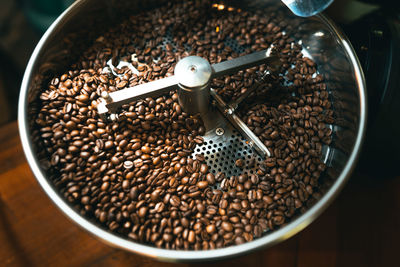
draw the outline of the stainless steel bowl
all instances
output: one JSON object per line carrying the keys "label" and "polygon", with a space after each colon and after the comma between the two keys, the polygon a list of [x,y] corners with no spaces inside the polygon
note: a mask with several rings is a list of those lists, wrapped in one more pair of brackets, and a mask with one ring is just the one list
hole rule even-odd
{"label": "stainless steel bowl", "polygon": [[[41,150],[36,144],[31,116],[35,111],[34,101],[38,96],[41,85],[53,75],[62,71],[71,63],[82,50],[77,39],[89,39],[101,32],[102,26],[117,21],[126,14],[153,8],[165,3],[167,1],[132,1],[82,0],[76,2],[55,21],[41,39],[33,53],[26,69],[21,88],[19,103],[19,130],[25,155],[34,174],[41,186],[55,204],[73,221],[89,232],[110,245],[160,260],[167,261],[190,261],[211,260],[240,255],[264,247],[268,247],[289,238],[303,229],[321,214],[337,196],[349,178],[357,160],[363,139],[366,121],[366,93],[364,76],[357,58],[349,41],[329,19],[323,15],[305,19],[291,16],[287,17],[288,23],[292,23],[299,30],[294,37],[302,42],[305,51],[318,65],[318,71],[325,75],[328,89],[337,120],[332,127],[334,139],[331,145],[326,148],[325,161],[328,167],[322,178],[327,180],[323,195],[308,211],[281,228],[253,241],[220,249],[201,251],[182,251],[161,249],[133,242],[105,230],[83,217],[66,202],[46,176],[44,163],[40,161]],[[279,1],[271,0],[269,1],[240,1],[239,5],[243,9],[260,5],[282,5]],[[236,1],[227,1],[227,4],[238,5]]]}

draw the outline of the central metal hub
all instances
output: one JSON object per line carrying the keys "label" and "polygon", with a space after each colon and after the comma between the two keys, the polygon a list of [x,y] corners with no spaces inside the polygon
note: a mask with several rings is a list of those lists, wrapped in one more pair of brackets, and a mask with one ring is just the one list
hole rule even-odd
{"label": "central metal hub", "polygon": [[195,56],[190,56],[180,60],[175,67],[174,74],[177,80],[180,89],[178,93],[179,97],[179,102],[183,109],[190,114],[194,114],[198,113],[203,114],[207,113],[209,105],[210,91],[209,86],[213,71],[211,66],[207,60],[201,57]]}
{"label": "central metal hub", "polygon": [[184,87],[194,89],[203,87],[208,84],[211,78],[212,74],[212,68],[208,61],[202,57],[194,56],[190,56],[180,60],[177,64],[174,71],[174,75],[175,75],[179,84]]}

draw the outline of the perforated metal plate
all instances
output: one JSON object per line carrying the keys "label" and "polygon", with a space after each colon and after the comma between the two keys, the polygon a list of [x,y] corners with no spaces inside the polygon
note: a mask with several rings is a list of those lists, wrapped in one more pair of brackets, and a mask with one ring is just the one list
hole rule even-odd
{"label": "perforated metal plate", "polygon": [[[205,121],[206,127],[208,130],[203,138],[204,138],[204,143],[197,146],[193,154],[193,157],[198,154],[203,154],[205,158],[206,163],[209,167],[210,171],[215,175],[219,172],[223,172],[228,177],[235,175],[239,175],[242,173],[252,174],[256,172],[263,159],[256,153],[247,142],[219,112],[213,109],[207,117],[211,120]],[[235,165],[235,161],[241,158],[244,162],[243,168],[240,168]],[[254,164],[250,166],[250,160],[254,160]],[[223,134],[220,135],[220,130],[223,129]]]}

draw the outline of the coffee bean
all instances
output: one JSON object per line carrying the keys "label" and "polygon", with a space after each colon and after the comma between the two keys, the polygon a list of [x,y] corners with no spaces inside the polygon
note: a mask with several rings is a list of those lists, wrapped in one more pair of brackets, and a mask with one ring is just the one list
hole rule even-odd
{"label": "coffee bean", "polygon": [[73,121],[68,121],[65,126],[67,126],[65,127],[69,130],[72,130],[76,128],[76,123]]}
{"label": "coffee bean", "polygon": [[297,128],[296,129],[296,134],[299,135],[304,135],[304,129],[300,127],[299,127]]}
{"label": "coffee bean", "polygon": [[69,172],[73,171],[74,169],[75,171],[76,165],[75,163],[70,163],[66,165],[64,169],[64,171]]}
{"label": "coffee bean", "polygon": [[197,210],[201,213],[203,213],[205,210],[206,209],[204,204],[202,203],[198,203],[196,207],[197,207]]}
{"label": "coffee bean", "polygon": [[146,154],[150,154],[151,151],[150,147],[146,146],[142,146],[141,149],[142,152]]}
{"label": "coffee bean", "polygon": [[104,182],[101,187],[102,192],[103,191],[106,191],[109,187],[109,183],[108,182]]}
{"label": "coffee bean", "polygon": [[140,208],[138,212],[139,217],[143,218],[144,217],[146,216],[148,208],[144,206]]}
{"label": "coffee bean", "polygon": [[293,171],[295,167],[293,163],[289,163],[286,167],[286,172],[290,173],[293,172]]}
{"label": "coffee bean", "polygon": [[160,195],[161,191],[161,189],[158,189],[154,190],[151,194],[151,200],[154,202],[158,200],[159,200]]}
{"label": "coffee bean", "polygon": [[212,185],[215,184],[216,180],[214,175],[212,173],[208,173],[206,176],[206,181],[207,179],[208,184]]}
{"label": "coffee bean", "polygon": [[176,207],[180,205],[180,200],[178,196],[172,196],[169,200],[169,201],[171,205]]}
{"label": "coffee bean", "polygon": [[188,235],[188,239],[187,237],[189,243],[194,243],[196,240],[195,232],[191,230],[190,230]]}
{"label": "coffee bean", "polygon": [[231,223],[225,221],[223,222],[222,222],[221,226],[224,231],[229,232],[233,231],[233,227]]}
{"label": "coffee bean", "polygon": [[204,174],[207,174],[208,170],[208,168],[207,164],[201,164],[200,168],[200,172]]}
{"label": "coffee bean", "polygon": [[194,140],[197,144],[201,144],[205,141],[204,140],[201,136],[197,136]]}
{"label": "coffee bean", "polygon": [[244,163],[243,159],[238,159],[235,161],[235,165],[240,168],[243,168],[244,167]]}
{"label": "coffee bean", "polygon": [[60,131],[55,131],[53,135],[54,139],[62,139],[60,138],[64,137],[64,132]]}
{"label": "coffee bean", "polygon": [[133,162],[128,160],[129,161],[125,161],[123,165],[125,169],[131,169],[133,166]]}
{"label": "coffee bean", "polygon": [[218,172],[215,177],[216,181],[218,182],[222,181],[225,177],[225,174],[221,172]]}
{"label": "coffee bean", "polygon": [[122,183],[122,188],[125,190],[129,189],[130,186],[130,182],[128,180],[124,180]]}
{"label": "coffee bean", "polygon": [[196,154],[196,159],[201,162],[202,162],[206,159],[205,158],[203,154]]}
{"label": "coffee bean", "polygon": [[212,234],[216,231],[216,228],[214,224],[209,224],[211,225],[207,225],[206,229],[207,233]]}
{"label": "coffee bean", "polygon": [[221,207],[219,208],[226,209],[228,206],[228,200],[224,199],[222,200],[221,201],[219,206]]}
{"label": "coffee bean", "polygon": [[197,186],[201,189],[203,189],[207,187],[208,186],[208,182],[206,181],[201,181],[197,183]]}
{"label": "coffee bean", "polygon": [[235,244],[238,245],[245,243],[246,241],[243,237],[239,236],[238,235],[235,239]]}
{"label": "coffee bean", "polygon": [[166,50],[168,51],[172,51],[173,49],[172,45],[169,43],[167,44],[166,45]]}
{"label": "coffee bean", "polygon": [[107,141],[104,143],[104,147],[107,151],[108,150],[114,147],[114,145],[113,141]]}
{"label": "coffee bean", "polygon": [[118,158],[119,157],[115,157],[115,156],[111,158],[111,162],[115,165],[117,165],[121,162],[120,161]]}
{"label": "coffee bean", "polygon": [[137,187],[133,187],[130,191],[130,197],[133,201],[134,200],[137,198],[138,194],[138,189]]}

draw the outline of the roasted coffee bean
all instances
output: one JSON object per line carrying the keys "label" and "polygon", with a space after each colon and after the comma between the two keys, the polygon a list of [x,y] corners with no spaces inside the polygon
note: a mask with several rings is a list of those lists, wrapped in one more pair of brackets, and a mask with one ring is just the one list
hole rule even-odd
{"label": "roasted coffee bean", "polygon": [[238,159],[235,161],[235,165],[240,168],[243,168],[244,167],[244,163],[243,159]]}
{"label": "roasted coffee bean", "polygon": [[107,141],[104,143],[104,147],[107,151],[108,150],[114,147],[114,145],[113,141]]}
{"label": "roasted coffee bean", "polygon": [[207,164],[201,164],[200,168],[200,172],[204,174],[207,174],[208,170],[208,168]]}
{"label": "roasted coffee bean", "polygon": [[194,231],[190,230],[188,234],[188,235],[187,239],[189,243],[194,243],[196,240],[196,236]]}
{"label": "roasted coffee bean", "polygon": [[293,163],[289,163],[286,167],[286,172],[290,173],[293,172],[293,171],[295,167]]}
{"label": "roasted coffee bean", "polygon": [[150,147],[146,146],[142,146],[141,149],[142,152],[146,154],[150,154],[151,151]]}
{"label": "roasted coffee bean", "polygon": [[206,159],[205,158],[203,154],[196,154],[196,159],[201,162],[202,162]]}
{"label": "roasted coffee bean", "polygon": [[144,206],[140,208],[138,212],[139,217],[143,217],[142,218],[146,216],[148,208]]}
{"label": "roasted coffee bean", "polygon": [[128,160],[129,161],[125,161],[123,165],[125,169],[131,169],[133,166],[133,162]]}
{"label": "roasted coffee bean", "polygon": [[197,207],[197,210],[201,213],[203,213],[205,210],[206,209],[204,204],[202,203],[198,203],[196,207]]}
{"label": "roasted coffee bean", "polygon": [[213,234],[216,230],[216,228],[214,224],[211,224],[207,226],[206,229],[207,233],[209,234]]}
{"label": "roasted coffee bean", "polygon": [[197,187],[201,189],[204,189],[208,186],[208,182],[206,181],[201,181],[197,183]]}
{"label": "roasted coffee bean", "polygon": [[117,165],[121,162],[120,161],[118,158],[119,157],[115,157],[115,156],[111,158],[111,162],[115,165]]}
{"label": "roasted coffee bean", "polygon": [[235,239],[235,244],[238,245],[245,243],[247,241],[241,236],[237,236]]}
{"label": "roasted coffee bean", "polygon": [[217,182],[218,182],[222,181],[225,177],[225,174],[221,172],[220,172],[216,174],[215,178]]}
{"label": "roasted coffee bean", "polygon": [[210,174],[209,172],[206,176],[206,179],[208,183],[208,184],[212,185],[215,184],[216,180],[214,175],[210,172]]}
{"label": "roasted coffee bean", "polygon": [[171,205],[176,207],[180,205],[180,200],[178,196],[172,196],[169,201]]}
{"label": "roasted coffee bean", "polygon": [[231,223],[225,221],[223,222],[222,222],[221,226],[224,231],[229,232],[233,231],[233,227]]}

